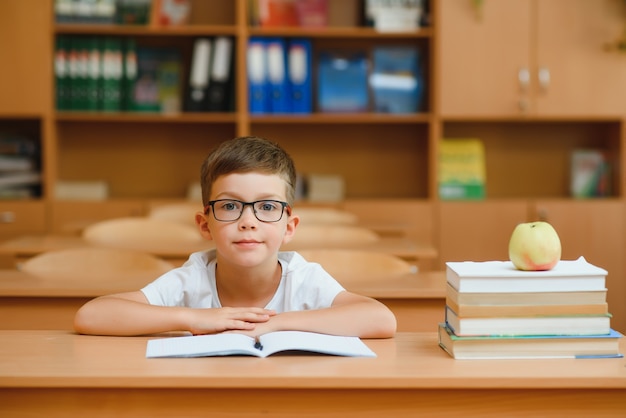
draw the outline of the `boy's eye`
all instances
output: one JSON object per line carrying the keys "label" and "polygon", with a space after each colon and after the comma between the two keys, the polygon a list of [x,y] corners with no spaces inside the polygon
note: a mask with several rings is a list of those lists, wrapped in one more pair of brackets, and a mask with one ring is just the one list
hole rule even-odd
{"label": "boy's eye", "polygon": [[236,202],[224,202],[221,208],[221,209],[229,211],[236,210],[238,209],[238,206]]}
{"label": "boy's eye", "polygon": [[265,211],[272,211],[277,209],[276,204],[272,202],[259,202],[258,209],[258,210]]}

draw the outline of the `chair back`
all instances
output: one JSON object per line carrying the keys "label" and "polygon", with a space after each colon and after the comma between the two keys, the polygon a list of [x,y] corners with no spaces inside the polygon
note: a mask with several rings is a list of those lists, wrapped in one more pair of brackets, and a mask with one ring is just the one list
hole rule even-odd
{"label": "chair back", "polygon": [[417,267],[394,255],[372,251],[363,250],[341,249],[304,249],[298,251],[306,260],[318,263],[342,284],[360,281],[375,280],[382,280],[394,277],[415,273],[417,272]]}
{"label": "chair back", "polygon": [[342,225],[354,225],[358,223],[358,219],[355,214],[345,211],[332,208],[306,207],[297,207],[293,212],[301,218],[301,225],[317,225],[321,224]]}
{"label": "chair back", "polygon": [[118,280],[131,276],[144,275],[148,278],[154,279],[173,268],[172,264],[158,257],[145,253],[127,250],[98,247],[79,247],[45,252],[37,255],[21,263],[20,270],[37,276],[60,281],[104,279],[109,280]]}
{"label": "chair back", "polygon": [[89,244],[101,246],[141,251],[159,255],[166,254],[179,254],[193,252],[211,248],[212,244],[205,241],[195,227],[179,223],[144,217],[125,217],[102,221],[90,225],[83,231],[82,236]]}
{"label": "chair back", "polygon": [[305,248],[318,248],[331,247],[335,248],[339,247],[360,245],[377,242],[380,238],[375,232],[367,228],[357,226],[345,225],[332,225],[328,224],[312,225],[299,224],[292,241],[283,246],[282,250],[297,250]]}
{"label": "chair back", "polygon": [[180,223],[195,227],[195,216],[197,212],[201,212],[202,208],[199,203],[185,202],[181,202],[179,203],[173,203],[165,204],[153,207],[148,211],[147,218]]}

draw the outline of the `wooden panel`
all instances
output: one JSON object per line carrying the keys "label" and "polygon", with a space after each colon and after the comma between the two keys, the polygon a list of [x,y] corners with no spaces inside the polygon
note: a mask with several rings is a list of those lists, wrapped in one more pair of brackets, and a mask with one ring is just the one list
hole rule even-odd
{"label": "wooden panel", "polygon": [[[548,88],[542,89],[536,81],[533,87],[537,98],[537,113],[545,115],[623,115],[626,111],[626,102],[622,99],[626,91],[626,62],[625,51],[615,48],[619,38],[624,36],[624,18],[626,11],[624,3],[611,0],[540,0],[538,4],[537,19],[537,67],[533,71],[543,67],[550,71],[550,82]],[[608,44],[612,44],[612,50],[605,49]],[[537,74],[533,72],[533,81],[537,80]]]}
{"label": "wooden panel", "polygon": [[36,2],[19,0],[3,0],[0,15],[0,61],[2,65],[0,69],[0,113],[17,114],[44,114],[49,112],[52,104],[52,41],[50,37],[50,26],[52,19],[52,0],[41,0]]}
{"label": "wooden panel", "polygon": [[133,216],[141,216],[145,214],[145,206],[143,202],[139,200],[109,200],[105,202],[95,201],[56,201],[51,203],[51,210],[52,232],[58,234],[79,235],[85,227],[97,221],[120,217]]}
{"label": "wooden panel", "polygon": [[447,0],[438,3],[440,15],[440,57],[441,62],[438,86],[441,96],[441,112],[442,116],[475,115],[517,115],[521,113],[519,101],[523,99],[528,100],[525,94],[521,93],[517,79],[520,68],[529,68],[530,46],[529,26],[530,22],[530,3],[526,0],[502,0],[481,2],[482,17],[478,16],[471,0]]}
{"label": "wooden panel", "polygon": [[523,200],[505,200],[501,201],[475,202],[440,202],[440,214],[438,227],[440,232],[439,248],[440,252],[440,268],[445,268],[445,262],[452,261],[475,261],[508,260],[508,244],[512,231],[518,223],[527,221],[528,215],[528,203]]}
{"label": "wooden panel", "polygon": [[40,201],[0,201],[0,240],[4,240],[24,234],[43,234],[46,230],[46,219],[45,204]]}
{"label": "wooden panel", "polygon": [[624,277],[625,268],[624,255],[626,227],[624,220],[624,202],[615,200],[565,201],[541,201],[537,202],[533,219],[544,219],[553,225],[560,237],[562,246],[562,259],[575,259],[583,255],[589,262],[608,270],[607,282],[609,310],[613,315],[612,326],[622,332],[626,331],[626,281]]}

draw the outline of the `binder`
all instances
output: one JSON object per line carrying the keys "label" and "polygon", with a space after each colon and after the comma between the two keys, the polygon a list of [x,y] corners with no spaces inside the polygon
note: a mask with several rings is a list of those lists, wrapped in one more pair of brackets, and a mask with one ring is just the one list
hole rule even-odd
{"label": "binder", "polygon": [[247,53],[247,67],[248,89],[248,104],[249,112],[253,114],[261,114],[270,112],[267,80],[267,70],[265,48],[265,39],[257,37],[251,37],[248,42]]}
{"label": "binder", "polygon": [[90,37],[85,40],[86,57],[84,101],[84,109],[92,111],[98,110],[100,102],[100,97],[102,92],[101,87],[101,55],[99,37]]}
{"label": "binder", "polygon": [[121,81],[123,70],[121,40],[117,38],[109,37],[104,40],[102,57],[103,55],[102,72],[103,77],[102,92],[102,98],[101,109],[105,111],[119,111],[121,107]]}
{"label": "binder", "polygon": [[265,50],[267,62],[267,76],[270,92],[270,108],[272,113],[290,113],[289,98],[289,85],[287,77],[287,60],[286,43],[284,39],[280,38],[269,38],[266,43]]}
{"label": "binder", "polygon": [[187,89],[185,96],[184,110],[191,112],[200,112],[207,111],[209,106],[209,96],[208,91],[210,80],[210,71],[211,49],[212,48],[211,39],[207,38],[200,38],[195,40],[194,44],[191,67]]}
{"label": "binder", "polygon": [[292,113],[302,113],[307,114],[312,112],[312,96],[311,73],[312,67],[311,54],[311,41],[307,39],[293,39],[290,43],[288,48],[288,70],[290,105]]}
{"label": "binder", "polygon": [[121,103],[120,108],[126,111],[130,111],[134,110],[134,89],[137,77],[137,72],[138,72],[136,39],[130,38],[124,42],[123,70],[121,92]]}
{"label": "binder", "polygon": [[208,111],[229,111],[232,94],[231,90],[233,49],[233,41],[230,37],[220,36],[214,39],[213,57],[208,92]]}
{"label": "binder", "polygon": [[60,35],[56,37],[55,56],[55,81],[56,87],[55,91],[56,105],[56,110],[69,110],[71,105],[70,88],[69,61],[70,47],[70,38],[66,36]]}

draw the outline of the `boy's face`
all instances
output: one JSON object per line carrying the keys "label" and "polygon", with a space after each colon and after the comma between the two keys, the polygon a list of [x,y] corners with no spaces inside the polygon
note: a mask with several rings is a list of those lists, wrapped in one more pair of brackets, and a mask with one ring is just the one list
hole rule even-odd
{"label": "boy's face", "polygon": [[[282,244],[290,241],[300,218],[296,216],[290,216],[286,207],[280,220],[276,222],[263,222],[256,218],[252,206],[246,205],[239,219],[232,221],[219,221],[215,219],[212,207],[204,216],[198,215],[196,220],[204,237],[214,241],[220,258],[234,264],[251,267],[266,262],[275,263],[278,252]],[[286,183],[278,174],[249,173],[234,173],[218,177],[212,187],[211,200],[230,199],[246,202],[252,202],[260,200],[267,200],[286,201]]]}

